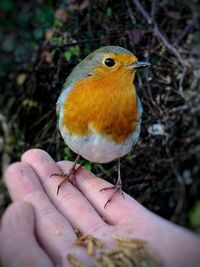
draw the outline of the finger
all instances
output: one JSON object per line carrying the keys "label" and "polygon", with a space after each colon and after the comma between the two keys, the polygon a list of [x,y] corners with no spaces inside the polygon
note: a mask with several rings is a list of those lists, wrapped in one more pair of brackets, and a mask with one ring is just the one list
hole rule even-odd
{"label": "finger", "polygon": [[[58,196],[56,193],[58,185],[62,178],[54,176],[50,178],[49,175],[54,174],[58,168],[60,170],[52,158],[44,151],[35,149],[27,152],[22,156],[22,161],[30,164],[40,178],[46,192],[55,205],[70,222],[74,227],[78,228],[84,232],[90,232],[91,234],[95,232],[99,229],[106,227],[107,225],[102,219],[93,207],[88,201],[82,194],[79,190],[78,190],[69,182],[64,183],[60,190]],[[65,173],[67,173],[72,165],[66,161],[66,166]],[[55,169],[52,167],[54,165]]]}
{"label": "finger", "polygon": [[53,263],[49,257],[45,252],[39,245],[34,235],[34,214],[33,209],[30,204],[23,202],[17,202],[10,205],[4,215],[1,223],[0,240],[1,248],[0,252],[0,256],[3,266],[16,267],[30,266],[31,267],[39,266],[44,267],[49,267],[54,266]]}
{"label": "finger", "polygon": [[[90,202],[99,213],[108,223],[113,225],[132,222],[133,217],[141,216],[141,214],[148,212],[144,207],[131,197],[128,194],[124,193],[125,199],[123,197],[121,193],[117,193],[109,204],[104,208],[105,204],[112,193],[112,190],[99,191],[102,189],[113,185],[106,181],[95,176],[90,172],[82,168],[81,171],[76,174],[76,178],[77,184],[79,189],[83,194]],[[70,167],[68,162],[66,165],[66,161],[58,162],[58,165],[64,174]]]}
{"label": "finger", "polygon": [[76,236],[73,229],[69,223],[64,216],[57,211],[55,207],[51,202],[45,193],[41,185],[37,176],[33,170],[30,166],[24,163],[15,163],[8,168],[5,174],[5,181],[7,185],[8,189],[13,200],[23,200],[27,202],[31,203],[34,208],[36,219],[36,232],[38,239],[43,247],[48,253],[51,257],[55,263],[61,262],[61,258],[66,254],[66,250],[71,244],[75,240]]}

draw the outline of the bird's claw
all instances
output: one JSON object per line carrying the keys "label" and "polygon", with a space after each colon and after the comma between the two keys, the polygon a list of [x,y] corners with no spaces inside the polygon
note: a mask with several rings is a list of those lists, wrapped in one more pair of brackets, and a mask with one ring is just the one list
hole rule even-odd
{"label": "bird's claw", "polygon": [[50,177],[55,176],[63,178],[63,180],[58,184],[57,191],[57,196],[58,194],[60,189],[63,184],[68,180],[69,180],[70,176],[72,176],[72,179],[70,181],[72,184],[76,186],[77,185],[76,180],[75,173],[76,175],[77,171],[81,168],[81,165],[79,165],[76,169],[74,164],[71,169],[70,169],[68,173],[65,174],[55,173],[51,175],[50,176]]}
{"label": "bird's claw", "polygon": [[109,203],[110,203],[117,192],[121,193],[124,199],[125,199],[124,192],[123,194],[122,188],[122,184],[120,183],[116,183],[118,184],[108,187],[103,188],[99,191],[101,192],[107,190],[114,190],[114,191],[108,199],[104,206],[104,210]]}

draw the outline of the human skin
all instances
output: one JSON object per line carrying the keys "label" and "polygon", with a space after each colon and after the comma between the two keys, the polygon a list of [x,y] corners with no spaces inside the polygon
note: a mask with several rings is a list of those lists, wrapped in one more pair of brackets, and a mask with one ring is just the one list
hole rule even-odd
{"label": "human skin", "polygon": [[119,235],[142,239],[146,240],[149,246],[161,259],[163,266],[176,267],[183,267],[190,266],[195,267],[200,266],[200,238],[187,230],[171,223],[149,211],[126,193],[124,200],[120,194],[117,194],[110,204],[104,210],[104,205],[110,195],[110,190],[101,192],[99,190],[111,184],[95,176],[90,172],[82,168],[76,175],[77,188],[68,181],[61,188],[58,195],[56,195],[57,186],[60,182],[60,177],[49,177],[54,173],[66,173],[74,163],[66,161],[56,162],[44,151],[39,149],[33,149],[26,152],[22,155],[21,161],[10,165],[5,173],[5,182],[13,202],[6,210],[1,222],[0,237],[0,258],[3,266],[8,267],[20,267],[31,266],[50,267],[58,264],[63,267],[70,266],[66,259],[67,253],[73,253],[89,266],[94,262],[94,258],[87,256],[85,249],[73,245],[76,235],[73,229],[78,227],[83,233],[88,233],[100,239],[105,243],[106,247],[114,247],[112,236]]}

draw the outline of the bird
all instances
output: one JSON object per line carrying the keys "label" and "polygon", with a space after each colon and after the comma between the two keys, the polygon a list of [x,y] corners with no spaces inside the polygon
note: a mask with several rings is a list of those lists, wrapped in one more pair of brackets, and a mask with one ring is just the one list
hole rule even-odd
{"label": "bird", "polygon": [[67,78],[63,86],[63,89],[56,103],[57,109],[59,116],[58,123],[60,132],[62,137],[69,148],[78,155],[71,169],[67,174],[51,174],[64,177],[58,186],[57,193],[64,182],[72,176],[75,183],[75,174],[81,165],[76,168],[78,160],[82,157],[92,162],[102,164],[117,160],[118,168],[118,175],[116,184],[110,187],[102,188],[100,191],[112,189],[113,191],[104,206],[104,209],[118,191],[122,193],[122,183],[120,167],[120,158],[129,153],[138,140],[140,134],[142,117],[142,105],[136,91],[134,84],[136,69],[149,67],[150,63],[146,61],[138,61],[137,57],[130,51],[120,46],[105,46],[96,50],[90,54],[72,70],[71,74]]}

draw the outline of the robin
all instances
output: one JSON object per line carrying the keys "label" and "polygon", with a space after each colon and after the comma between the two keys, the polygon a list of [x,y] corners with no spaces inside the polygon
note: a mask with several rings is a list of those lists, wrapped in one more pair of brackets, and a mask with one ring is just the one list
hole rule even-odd
{"label": "robin", "polygon": [[105,206],[109,203],[117,192],[122,192],[122,184],[120,170],[120,158],[124,156],[130,151],[137,141],[140,133],[141,124],[142,106],[139,98],[136,93],[135,87],[133,83],[136,71],[139,68],[149,67],[150,63],[140,61],[127,49],[117,46],[105,46],[91,53],[80,63],[76,66],[68,77],[63,87],[63,90],[58,99],[57,103],[57,107],[59,114],[59,129],[64,140],[71,150],[78,154],[73,166],[68,174],[52,174],[65,177],[58,186],[57,195],[61,186],[71,175],[75,180],[75,174],[80,167],[76,168],[77,162],[81,156],[90,161],[97,163],[107,163],[116,159],[118,160],[118,178],[115,186],[104,188],[101,190],[114,189]]}

